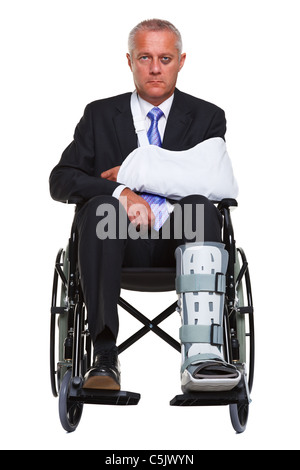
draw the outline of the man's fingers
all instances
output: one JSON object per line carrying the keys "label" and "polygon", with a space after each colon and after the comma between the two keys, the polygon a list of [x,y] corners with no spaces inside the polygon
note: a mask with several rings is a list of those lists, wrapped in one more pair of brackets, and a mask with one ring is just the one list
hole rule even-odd
{"label": "man's fingers", "polygon": [[147,208],[147,206],[143,204],[132,204],[129,209],[128,212],[129,219],[135,226],[139,226],[144,228],[151,227],[152,225],[152,219],[151,215],[152,213],[150,208]]}
{"label": "man's fingers", "polygon": [[111,174],[111,170],[107,170],[101,173],[101,178],[107,179],[109,178]]}
{"label": "man's fingers", "polygon": [[117,181],[118,174],[120,167],[121,166],[118,166],[114,167],[101,173],[101,178],[107,179],[111,181]]}
{"label": "man's fingers", "polygon": [[150,218],[149,222],[151,227],[153,227],[155,222],[155,216],[152,211],[152,209],[150,213]]}

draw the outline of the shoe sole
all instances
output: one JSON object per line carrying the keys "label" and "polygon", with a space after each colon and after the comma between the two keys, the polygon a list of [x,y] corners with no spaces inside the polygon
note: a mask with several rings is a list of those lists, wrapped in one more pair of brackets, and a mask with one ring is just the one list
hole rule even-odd
{"label": "shoe sole", "polygon": [[94,389],[118,391],[120,390],[120,385],[112,378],[108,376],[95,376],[87,379],[83,386],[84,389]]}
{"label": "shoe sole", "polygon": [[198,380],[194,379],[188,371],[184,371],[182,375],[181,386],[183,393],[194,392],[208,391],[212,392],[229,391],[233,389],[241,380],[241,374],[239,373],[238,377],[234,379],[202,379]]}

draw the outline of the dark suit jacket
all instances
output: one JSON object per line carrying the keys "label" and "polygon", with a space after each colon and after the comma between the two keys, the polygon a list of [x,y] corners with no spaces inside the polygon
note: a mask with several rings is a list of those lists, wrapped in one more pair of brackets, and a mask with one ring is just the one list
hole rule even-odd
{"label": "dark suit jacket", "polygon": [[[126,93],[115,97],[95,101],[87,105],[82,118],[76,128],[73,141],[63,153],[60,162],[52,171],[50,177],[50,188],[51,196],[56,200],[63,202],[82,203],[95,196],[104,194],[111,195],[118,185],[118,183],[99,178],[103,171],[122,164],[124,160],[137,146],[137,138],[134,127],[130,106],[131,93]],[[179,151],[191,148],[203,141],[213,137],[225,137],[226,123],[224,111],[212,104],[182,92],[176,89],[173,102],[167,122],[162,147],[171,150]]]}

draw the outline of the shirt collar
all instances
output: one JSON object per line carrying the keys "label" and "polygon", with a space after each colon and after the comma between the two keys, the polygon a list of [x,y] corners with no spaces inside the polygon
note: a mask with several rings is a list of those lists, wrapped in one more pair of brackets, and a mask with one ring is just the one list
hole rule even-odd
{"label": "shirt collar", "polygon": [[[163,112],[166,119],[167,119],[173,102],[174,96],[174,94],[158,106]],[[148,113],[154,106],[150,103],[138,96],[138,98],[140,105],[142,115],[146,118],[146,117]]]}

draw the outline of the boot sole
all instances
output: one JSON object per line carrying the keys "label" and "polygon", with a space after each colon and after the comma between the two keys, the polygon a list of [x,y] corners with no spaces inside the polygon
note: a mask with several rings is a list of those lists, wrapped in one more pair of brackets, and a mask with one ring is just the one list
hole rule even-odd
{"label": "boot sole", "polygon": [[223,378],[215,379],[202,379],[198,380],[194,379],[188,371],[184,371],[182,377],[181,386],[183,393],[194,392],[209,391],[213,392],[214,391],[218,392],[221,391],[230,391],[240,382],[241,378],[241,374],[239,373],[238,377],[233,379],[221,379]]}

